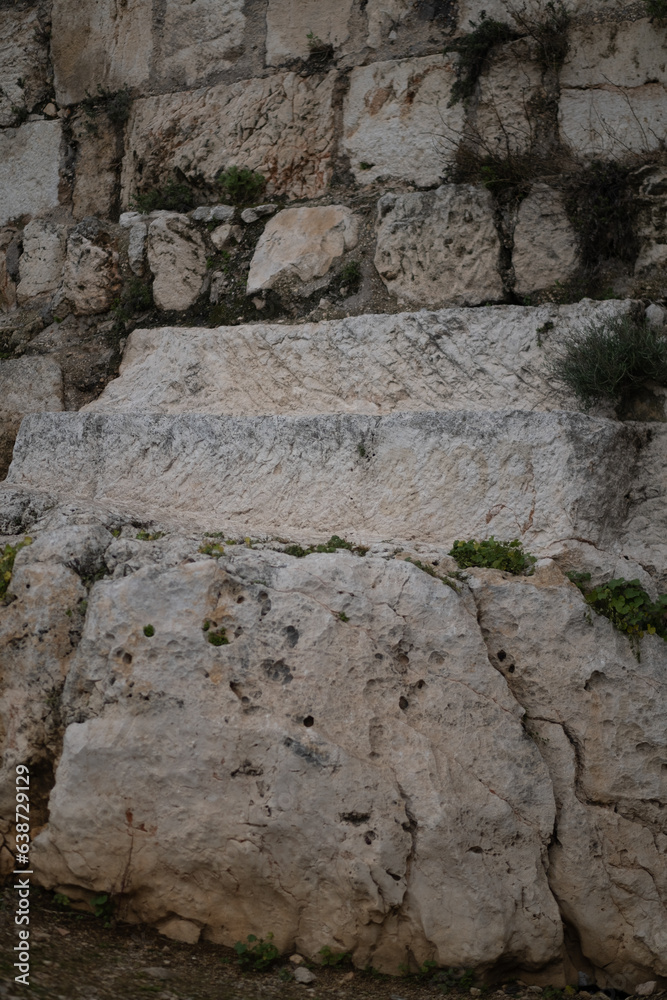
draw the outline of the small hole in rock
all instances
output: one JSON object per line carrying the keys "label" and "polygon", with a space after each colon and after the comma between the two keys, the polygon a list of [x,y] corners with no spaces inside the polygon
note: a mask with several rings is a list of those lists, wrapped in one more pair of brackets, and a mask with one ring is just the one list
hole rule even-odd
{"label": "small hole in rock", "polygon": [[407,708],[409,704],[407,699],[403,696],[401,696],[399,700],[399,707],[403,710],[407,709]]}
{"label": "small hole in rock", "polygon": [[126,664],[131,664],[133,659],[132,654],[128,653],[130,652],[125,652],[122,658],[123,662]]}
{"label": "small hole in rock", "polygon": [[237,598],[236,603],[239,604],[243,603],[245,599],[243,595],[242,595]]}
{"label": "small hole in rock", "polygon": [[497,655],[498,660],[502,662],[506,659],[506,653],[504,650],[500,650]]}
{"label": "small hole in rock", "polygon": [[420,679],[417,683],[416,687],[419,689],[421,689],[423,688],[425,684],[424,680]]}
{"label": "small hole in rock", "polygon": [[508,668],[508,670],[510,673],[514,673],[515,669],[515,665],[514,664],[510,664]]}
{"label": "small hole in rock", "polygon": [[309,716],[305,717],[303,721],[304,726],[308,727],[312,727],[314,724],[314,719],[313,717],[309,715]]}

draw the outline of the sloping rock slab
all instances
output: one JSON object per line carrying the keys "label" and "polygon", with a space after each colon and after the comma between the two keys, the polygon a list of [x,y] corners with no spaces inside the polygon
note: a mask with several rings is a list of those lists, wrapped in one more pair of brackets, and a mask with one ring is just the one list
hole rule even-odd
{"label": "sloping rock slab", "polygon": [[501,537],[523,536],[532,543],[543,544],[578,535],[598,544],[613,540],[625,517],[640,450],[646,435],[642,428],[572,413],[456,412],[371,417],[358,415],[239,417],[231,416],[67,413],[30,415],[21,425],[8,478],[10,484],[52,491],[56,496],[115,504],[142,516],[186,516],[209,528],[225,525],[284,533],[301,529],[362,535],[366,538],[418,538],[431,541],[494,534]]}

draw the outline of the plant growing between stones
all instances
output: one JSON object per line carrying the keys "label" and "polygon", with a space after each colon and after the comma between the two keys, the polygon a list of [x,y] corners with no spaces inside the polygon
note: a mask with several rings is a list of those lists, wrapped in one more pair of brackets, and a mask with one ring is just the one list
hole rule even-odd
{"label": "plant growing between stones", "polygon": [[455,559],[460,568],[476,567],[491,568],[509,572],[515,575],[530,573],[536,558],[524,551],[522,544],[517,538],[507,543],[497,540],[492,536],[486,540],[478,541],[473,540],[465,541],[455,541],[449,554]]}
{"label": "plant growing between stones", "polygon": [[510,13],[521,29],[537,43],[539,63],[543,71],[552,70],[556,72],[561,68],[565,60],[569,47],[568,32],[572,14],[561,0],[549,0],[544,6],[531,8],[525,3],[519,8],[509,7]]}
{"label": "plant growing between stones", "polygon": [[233,204],[239,206],[256,203],[260,197],[266,185],[266,180],[264,176],[245,167],[232,166],[218,174],[216,181],[226,198]]}
{"label": "plant growing between stones", "polygon": [[410,557],[406,557],[404,561],[410,563],[430,576],[437,579],[454,590],[457,594],[460,593],[460,589],[454,581],[447,575],[443,576],[439,575],[431,565],[422,563],[420,560],[413,559]]}
{"label": "plant growing between stones", "polygon": [[337,967],[350,961],[350,952],[336,952],[328,945],[320,949],[319,953],[321,965],[331,967]]}
{"label": "plant growing between stones", "polygon": [[615,406],[630,406],[634,395],[649,381],[667,386],[667,339],[643,321],[639,321],[628,315],[602,320],[591,321],[579,330],[565,335],[560,342],[560,351],[547,366],[547,372],[552,380],[574,394],[586,411],[596,403],[610,403]]}
{"label": "plant growing between stones", "polygon": [[614,579],[590,590],[584,588],[586,578],[590,579],[590,574],[568,573],[569,578],[581,589],[586,601],[595,612],[608,618],[618,630],[627,634],[633,643],[635,655],[638,655],[637,641],[646,634],[657,635],[667,642],[667,594],[660,595],[654,603],[638,580]]}
{"label": "plant growing between stones", "polygon": [[320,544],[306,548],[296,544],[287,546],[284,550],[287,554],[300,558],[313,553],[333,553],[340,549],[344,549],[358,555],[363,556],[368,552],[368,547],[356,545],[336,535],[332,535],[327,543]]}
{"label": "plant growing between stones", "polygon": [[153,624],[149,624],[143,627],[143,632],[144,636],[151,638],[155,635],[155,630]]}
{"label": "plant growing between stones", "polygon": [[647,15],[652,19],[659,20],[659,21],[667,18],[667,0],[645,0],[645,7]]}
{"label": "plant growing between stones", "polygon": [[594,161],[590,166],[577,172],[570,183],[570,189],[566,202],[566,209],[571,222],[577,233],[581,264],[586,271],[593,272],[606,260],[617,259],[630,264],[634,263],[639,249],[635,225],[636,203],[630,180],[631,168],[615,161],[607,162]]}
{"label": "plant growing between stones", "polygon": [[266,941],[252,934],[248,935],[246,943],[239,941],[234,944],[234,949],[237,955],[237,962],[243,971],[261,972],[269,968],[277,961],[280,956],[278,949],[272,942],[273,934],[269,933]]}
{"label": "plant growing between stones", "polygon": [[223,627],[216,627],[215,624],[208,619],[205,619],[202,629],[206,634],[206,639],[211,645],[218,646],[229,644],[229,639],[227,638],[226,629]]}
{"label": "plant growing between stones", "polygon": [[196,194],[188,184],[171,177],[163,186],[149,189],[144,192],[135,194],[131,200],[130,208],[143,214],[148,214],[154,211],[163,210],[186,213],[195,207],[198,200]]}
{"label": "plant growing between stones", "polygon": [[0,551],[0,600],[5,598],[11,581],[15,559],[19,551],[32,543],[32,539],[28,537],[15,545],[7,544]]}
{"label": "plant growing between stones", "polygon": [[453,106],[460,101],[467,101],[473,94],[478,80],[485,66],[488,55],[495,46],[515,39],[519,36],[516,31],[506,24],[487,17],[486,12],[482,10],[479,22],[469,21],[473,29],[470,33],[448,43],[444,48],[445,53],[454,52],[458,53],[457,78],[452,88],[449,106]]}
{"label": "plant growing between stones", "polygon": [[140,530],[136,536],[137,539],[143,541],[155,541],[160,539],[165,536],[165,532],[158,531],[151,533],[145,530]]}
{"label": "plant growing between stones", "polygon": [[205,542],[199,547],[198,552],[202,554],[209,555],[215,558],[218,558],[224,554],[224,546],[219,542]]}
{"label": "plant growing between stones", "polygon": [[93,95],[86,91],[86,96],[80,104],[85,117],[85,129],[89,134],[97,135],[99,131],[98,119],[104,113],[112,125],[121,128],[129,118],[132,100],[129,89],[126,84],[122,89],[114,92],[98,85],[97,94]]}

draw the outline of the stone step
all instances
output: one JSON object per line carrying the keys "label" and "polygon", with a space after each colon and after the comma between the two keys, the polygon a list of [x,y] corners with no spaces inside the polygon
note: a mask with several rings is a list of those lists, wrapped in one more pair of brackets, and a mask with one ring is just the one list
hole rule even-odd
{"label": "stone step", "polygon": [[544,364],[564,334],[590,319],[625,312],[631,303],[583,301],[574,305],[533,307],[503,306],[385,315],[367,315],[300,325],[264,324],[217,328],[165,328],[134,331],[128,340],[120,375],[87,410],[96,412],[145,410],[162,413],[194,412],[241,415],[331,413],[385,414],[398,411],[523,409],[532,410],[577,409],[572,399],[558,396],[544,376]]}
{"label": "stone step", "polygon": [[269,531],[284,536],[303,532],[336,533],[363,540],[415,539],[449,543],[458,537],[522,537],[533,546],[545,546],[560,539],[577,537],[602,547],[615,543],[627,515],[628,500],[647,435],[642,425],[630,425],[573,413],[486,412],[399,413],[388,416],[346,415],[239,417],[194,414],[162,415],[139,413],[43,413],[23,419],[6,484],[49,492],[62,499],[110,505],[138,517],[190,521],[204,529],[248,533]]}

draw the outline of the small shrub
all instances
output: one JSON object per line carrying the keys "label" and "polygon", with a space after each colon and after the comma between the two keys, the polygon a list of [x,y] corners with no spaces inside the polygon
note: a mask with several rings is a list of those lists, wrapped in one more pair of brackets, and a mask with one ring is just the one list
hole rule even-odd
{"label": "small shrub", "polygon": [[226,634],[226,629],[223,627],[216,627],[214,623],[207,619],[203,623],[202,629],[206,634],[206,638],[209,643],[215,646],[220,646],[230,644]]}
{"label": "small shrub", "polygon": [[155,631],[154,627],[150,624],[143,627],[143,634],[147,637],[152,637],[155,635]]}
{"label": "small shrub", "polygon": [[478,541],[473,540],[465,541],[455,541],[449,554],[455,559],[460,568],[477,567],[492,568],[518,575],[528,572],[535,561],[534,557],[524,551],[521,542],[515,539],[510,542],[497,541],[493,536],[486,540]]}
{"label": "small shrub", "polygon": [[568,32],[571,19],[571,15],[562,0],[549,0],[537,11],[531,11],[526,3],[519,9],[510,8],[513,17],[519,26],[537,43],[539,61],[542,69],[558,71],[564,63],[569,48]]}
{"label": "small shrub", "polygon": [[91,903],[95,916],[104,921],[104,927],[111,927],[111,922],[114,916],[114,901],[108,893],[101,893],[92,898]]}
{"label": "small shrub", "polygon": [[12,576],[15,558],[19,551],[32,543],[32,539],[28,537],[22,541],[13,546],[9,544],[4,545],[4,549],[0,549],[0,600],[5,598]]}
{"label": "small shrub", "polygon": [[152,533],[144,530],[140,530],[135,537],[139,540],[146,541],[153,541],[161,539],[166,533],[159,531]]}
{"label": "small shrub", "polygon": [[217,175],[216,180],[226,197],[232,204],[240,206],[256,203],[264,190],[266,183],[264,176],[247,168],[239,168],[234,165]]}
{"label": "small shrub", "polygon": [[334,952],[329,946],[325,946],[319,951],[320,961],[320,965],[331,967],[337,967],[349,961],[351,955],[347,952]]}
{"label": "small shrub", "polygon": [[86,90],[86,96],[81,104],[85,119],[85,128],[88,133],[96,135],[99,131],[97,120],[103,113],[115,127],[122,127],[129,118],[132,100],[129,89],[126,84],[121,90],[114,91],[98,86],[96,95],[92,95]]}
{"label": "small shrub", "polygon": [[560,353],[548,364],[547,371],[552,380],[574,393],[585,410],[597,403],[606,402],[617,406],[635,390],[650,381],[667,386],[667,339],[643,321],[636,321],[629,314],[618,317],[590,322],[578,331],[564,336],[560,345]]}
{"label": "small shrub", "polygon": [[494,46],[513,40],[518,37],[516,31],[506,24],[487,17],[485,11],[481,11],[479,23],[470,20],[473,29],[470,33],[449,43],[445,48],[445,52],[458,52],[457,79],[452,88],[449,106],[471,97],[478,79],[483,70],[489,53]]}
{"label": "small shrub", "polygon": [[618,578],[601,585],[584,594],[587,602],[597,613],[606,617],[621,631],[636,639],[641,638],[645,633],[659,635],[663,640],[667,640],[667,594],[660,595],[656,602],[652,601],[637,579],[628,581],[623,578]]}
{"label": "small shrub", "polygon": [[237,961],[242,970],[260,972],[265,970],[275,963],[280,956],[277,948],[272,942],[273,934],[269,933],[266,941],[252,934],[247,936],[247,942],[235,942],[234,949],[237,955]]}
{"label": "small shrub", "polygon": [[362,275],[359,263],[355,260],[351,260],[346,263],[341,270],[340,277],[340,287],[346,287],[348,291],[353,294],[358,291],[361,281]]}
{"label": "small shrub", "polygon": [[131,202],[131,208],[143,214],[148,214],[154,211],[163,210],[186,213],[196,206],[197,200],[195,193],[189,185],[172,178],[162,187],[156,187],[135,195]]}
{"label": "small shrub", "polygon": [[350,620],[348,616],[343,612],[341,611],[338,616],[341,621],[345,623],[349,622]]}
{"label": "small shrub", "polygon": [[71,901],[67,895],[56,892],[53,898],[55,905],[62,909],[71,909]]}
{"label": "small shrub", "polygon": [[198,549],[199,553],[209,555],[215,558],[221,557],[224,553],[224,546],[219,542],[205,542]]}
{"label": "small shrub", "polygon": [[306,548],[296,544],[287,546],[284,550],[287,554],[300,558],[313,553],[333,553],[340,549],[345,549],[363,557],[369,549],[363,546],[358,546],[333,534],[327,543],[317,545]]}

